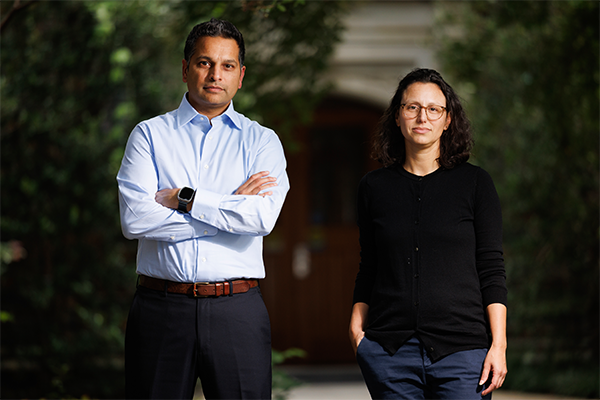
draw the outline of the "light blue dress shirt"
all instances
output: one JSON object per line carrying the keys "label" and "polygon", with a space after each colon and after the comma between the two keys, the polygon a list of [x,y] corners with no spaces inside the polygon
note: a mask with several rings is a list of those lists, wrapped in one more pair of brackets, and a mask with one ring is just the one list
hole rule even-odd
{"label": "light blue dress shirt", "polygon": [[[129,138],[118,176],[120,215],[123,234],[127,239],[138,239],[137,270],[138,274],[180,282],[214,282],[238,278],[265,278],[265,272],[262,255],[262,237],[270,233],[274,226],[289,188],[284,152],[278,136],[272,131],[236,112],[232,102],[225,112],[211,121],[193,109],[185,94],[178,109],[142,122],[134,128]],[[155,201],[155,195],[160,189],[192,187],[196,192],[191,212],[187,215],[165,207]],[[252,174],[269,170],[270,175],[277,178],[277,186],[267,189],[273,192],[272,196],[244,195],[233,194]]]}

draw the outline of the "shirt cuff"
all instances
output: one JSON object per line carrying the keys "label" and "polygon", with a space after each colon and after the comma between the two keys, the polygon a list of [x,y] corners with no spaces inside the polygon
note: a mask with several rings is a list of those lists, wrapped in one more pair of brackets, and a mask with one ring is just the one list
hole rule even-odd
{"label": "shirt cuff", "polygon": [[203,223],[215,227],[220,211],[219,206],[224,195],[201,189],[197,189],[192,207],[190,213],[193,219]]}

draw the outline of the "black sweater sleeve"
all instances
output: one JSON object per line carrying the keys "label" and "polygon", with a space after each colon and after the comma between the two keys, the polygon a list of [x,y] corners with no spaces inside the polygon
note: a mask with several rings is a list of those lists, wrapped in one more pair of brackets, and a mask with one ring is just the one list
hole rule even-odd
{"label": "black sweater sleeve", "polygon": [[358,190],[357,203],[357,207],[359,234],[359,241],[361,249],[360,255],[361,259],[360,265],[355,284],[353,303],[363,302],[369,304],[375,280],[377,264],[377,259],[375,247],[374,235],[372,231],[372,219],[370,215],[368,202],[369,198],[368,175],[360,181]]}
{"label": "black sweater sleeve", "polygon": [[491,177],[484,169],[478,169],[474,198],[474,225],[476,241],[476,264],[480,282],[484,308],[493,303],[507,304],[507,294],[502,245],[502,219],[500,201]]}

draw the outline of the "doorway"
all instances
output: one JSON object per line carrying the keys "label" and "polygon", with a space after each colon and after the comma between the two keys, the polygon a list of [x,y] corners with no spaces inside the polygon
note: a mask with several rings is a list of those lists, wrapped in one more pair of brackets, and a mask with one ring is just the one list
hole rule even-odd
{"label": "doorway", "polygon": [[271,317],[273,349],[301,348],[307,352],[306,358],[297,362],[316,364],[347,363],[355,361],[348,337],[348,329],[354,284],[359,262],[358,229],[356,225],[356,192],[359,181],[366,172],[379,167],[378,163],[370,159],[370,138],[383,111],[381,108],[348,99],[329,97],[322,102],[316,111],[311,125],[293,132],[298,151],[286,153],[291,188],[277,224],[271,235],[265,237],[265,261],[267,277],[261,285],[265,301]]}

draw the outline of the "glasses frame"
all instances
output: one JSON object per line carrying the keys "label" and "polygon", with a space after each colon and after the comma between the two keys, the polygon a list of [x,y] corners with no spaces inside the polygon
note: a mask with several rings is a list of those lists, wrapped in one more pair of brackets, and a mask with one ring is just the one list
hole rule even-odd
{"label": "glasses frame", "polygon": [[[410,105],[414,105],[418,106],[419,108],[418,112],[417,113],[414,117],[407,116],[405,113],[405,106],[409,105],[405,103],[400,105],[403,110],[402,115],[407,119],[414,119],[418,117],[421,113],[421,109],[425,109],[426,113],[427,119],[431,121],[436,121],[440,119],[444,113],[442,112],[438,118],[432,119],[429,114],[428,109],[429,106],[423,106],[417,103],[410,103]],[[443,106],[438,105],[434,105],[432,106],[440,107],[445,111],[447,112],[447,108]]]}

